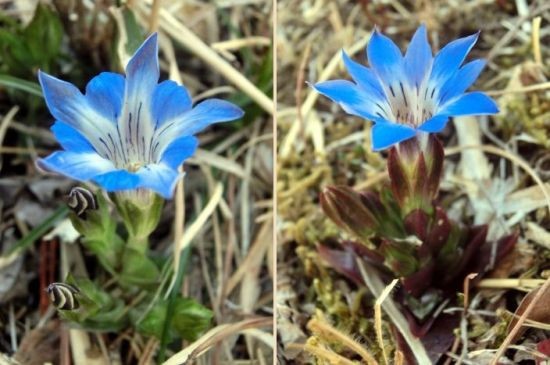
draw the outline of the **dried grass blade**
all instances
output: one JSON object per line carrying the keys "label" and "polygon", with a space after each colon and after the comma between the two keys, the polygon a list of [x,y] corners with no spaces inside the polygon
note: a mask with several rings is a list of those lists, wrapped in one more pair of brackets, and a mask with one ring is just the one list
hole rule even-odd
{"label": "dried grass blade", "polygon": [[349,336],[344,333],[333,327],[329,324],[318,319],[313,319],[308,322],[307,327],[318,337],[329,337],[339,342],[339,344],[344,346],[348,348],[356,353],[362,357],[365,362],[369,365],[378,365],[378,363],[375,359],[367,350],[367,349],[355,341]]}
{"label": "dried grass blade", "polygon": [[382,351],[383,357],[386,365],[390,365],[389,359],[384,343],[382,327],[382,303],[386,300],[388,296],[395,287],[399,280],[395,278],[382,292],[375,302],[374,309],[375,329],[378,343]]}
{"label": "dried grass blade", "polygon": [[196,341],[186,348],[179,352],[163,363],[163,365],[177,365],[187,363],[197,358],[207,351],[213,346],[229,336],[233,336],[248,329],[270,327],[273,323],[273,319],[269,317],[258,317],[245,320],[236,323],[219,325],[209,331]]}
{"label": "dried grass blade", "polygon": [[550,287],[550,278],[548,278],[542,287],[538,291],[532,301],[518,320],[501,345],[498,350],[490,365],[497,365],[500,358],[504,353],[523,325],[541,298],[544,294]]}
{"label": "dried grass blade", "polygon": [[[204,225],[221,200],[223,192],[223,184],[218,183],[209,201],[193,223],[189,227],[182,237],[174,246],[174,273],[177,273],[180,262],[181,253],[190,243]],[[174,275],[164,298],[168,298],[170,292],[171,292],[176,281],[176,275]]]}
{"label": "dried grass blade", "polygon": [[249,96],[268,113],[274,114],[274,102],[245,77],[222,58],[189,29],[165,9],[160,9],[160,16],[161,18],[160,27],[173,38],[215,69],[241,90]]}
{"label": "dried grass blade", "polygon": [[[411,334],[408,324],[401,312],[397,307],[394,301],[389,297],[381,303],[382,307],[385,311],[406,341],[419,364],[432,364],[426,350],[420,340]],[[386,287],[379,277],[375,269],[371,267],[360,259],[358,259],[357,263],[364,281],[372,294],[378,298],[382,295]]]}
{"label": "dried grass blade", "polygon": [[209,151],[201,149],[197,149],[195,156],[188,160],[189,163],[197,164],[204,163],[211,166],[215,167],[219,169],[233,174],[242,179],[246,178],[246,173],[244,169],[241,165],[234,161]]}

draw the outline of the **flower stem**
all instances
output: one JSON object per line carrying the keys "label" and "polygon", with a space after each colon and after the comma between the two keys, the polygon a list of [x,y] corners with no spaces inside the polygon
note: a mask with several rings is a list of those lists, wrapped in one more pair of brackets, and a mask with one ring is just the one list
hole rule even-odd
{"label": "flower stem", "polygon": [[149,236],[147,235],[143,236],[131,235],[128,238],[127,243],[127,247],[135,250],[141,253],[146,253],[148,248],[149,240]]}

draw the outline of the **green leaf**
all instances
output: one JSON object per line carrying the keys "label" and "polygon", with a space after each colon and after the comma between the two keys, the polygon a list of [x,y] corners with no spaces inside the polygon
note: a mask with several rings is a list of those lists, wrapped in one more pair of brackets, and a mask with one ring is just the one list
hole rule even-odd
{"label": "green leaf", "polygon": [[0,75],[0,85],[10,88],[23,91],[35,96],[42,97],[42,93],[40,85],[38,83],[34,82],[27,81],[19,78],[7,75]]}
{"label": "green leaf", "polygon": [[69,210],[66,206],[62,206],[56,210],[53,214],[48,217],[39,225],[33,229],[24,237],[20,240],[8,251],[8,256],[15,252],[23,250],[29,247],[34,241],[38,239],[43,235],[59,221],[67,215]]}
{"label": "green leaf", "polygon": [[127,42],[125,46],[126,52],[130,55],[134,54],[143,42],[144,38],[143,37],[141,28],[137,22],[136,18],[133,12],[129,8],[125,8],[122,13],[124,18],[124,22],[126,33],[128,38]]}
{"label": "green leaf", "polygon": [[[175,299],[175,309],[173,315],[169,320],[168,339],[167,343],[179,338],[183,338],[190,341],[194,341],[210,327],[213,315],[212,311],[192,299],[179,297]],[[168,309],[168,300],[161,300],[154,305],[137,326],[137,331],[144,335],[155,337],[159,339],[162,337]],[[144,308],[137,310],[132,310],[130,315],[132,322],[136,322]]]}
{"label": "green leaf", "polygon": [[174,314],[172,321],[174,327],[178,334],[186,340],[194,341],[209,328],[213,317],[213,312],[194,300],[189,298],[178,298],[176,302]]}
{"label": "green leaf", "polygon": [[[136,330],[143,335],[150,336],[160,339],[162,335],[163,325],[166,317],[168,302],[163,300],[157,302],[145,316],[137,325]],[[132,310],[130,313],[130,318],[133,323],[137,323],[138,318],[142,315],[140,310]],[[172,330],[169,336],[171,340],[175,337],[175,332]],[[140,308],[141,310],[145,310],[145,308]]]}
{"label": "green leaf", "polygon": [[113,218],[109,208],[109,204],[100,191],[93,196],[95,196],[98,204],[98,209],[94,210],[90,209],[86,211],[85,216],[79,217],[74,213],[70,215],[71,220],[76,230],[83,235],[82,241],[83,245],[96,256],[104,268],[109,272],[114,273],[116,268],[118,268],[121,260],[125,245],[124,241],[117,233],[117,222]]}
{"label": "green leaf", "polygon": [[23,35],[32,59],[33,65],[49,71],[51,61],[58,57],[60,51],[63,32],[63,27],[56,13],[47,6],[39,3],[37,7],[33,18],[27,27],[23,30]]}
{"label": "green leaf", "polygon": [[93,330],[112,331],[120,330],[125,324],[127,320],[124,302],[119,298],[115,298],[105,291],[96,283],[86,278],[78,278],[69,274],[65,282],[75,287],[80,291],[75,296],[81,306],[75,311],[59,311],[60,316],[67,320],[78,324],[84,328]]}
{"label": "green leaf", "polygon": [[120,279],[122,283],[129,285],[135,285],[148,287],[157,284],[160,277],[160,271],[153,261],[147,257],[145,253],[139,251],[129,247],[127,247],[124,253],[124,256],[122,262],[122,270],[120,274]]}

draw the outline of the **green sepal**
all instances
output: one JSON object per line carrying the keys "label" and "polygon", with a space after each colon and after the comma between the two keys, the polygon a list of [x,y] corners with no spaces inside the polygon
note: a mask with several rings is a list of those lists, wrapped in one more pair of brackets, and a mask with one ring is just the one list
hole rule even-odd
{"label": "green sepal", "polygon": [[158,284],[160,277],[160,271],[155,263],[145,253],[128,246],[124,252],[122,263],[122,269],[119,278],[120,282],[125,285],[134,285],[142,287],[149,288],[156,286]]}
{"label": "green sepal", "polygon": [[75,213],[70,213],[69,216],[74,227],[82,236],[81,242],[86,248],[96,256],[103,267],[111,273],[114,273],[119,266],[120,262],[120,258],[124,250],[125,242],[116,232],[117,228],[116,220],[112,217],[108,203],[101,193],[97,193],[96,197],[98,205],[98,210],[87,210],[84,217],[78,217]]}
{"label": "green sepal", "polygon": [[392,189],[396,199],[400,206],[404,216],[408,215],[411,211],[418,209],[424,211],[429,215],[433,215],[433,202],[438,193],[443,165],[444,151],[442,146],[437,137],[430,135],[423,139],[418,137],[402,142],[397,146],[391,148],[388,155],[387,166]]}
{"label": "green sepal", "polygon": [[380,224],[377,228],[377,233],[383,237],[403,238],[407,236],[402,218],[401,217],[401,211],[399,206],[393,196],[391,190],[387,188],[383,188],[380,193],[379,200],[380,198],[380,203],[383,207],[379,214],[380,214],[379,220]]}
{"label": "green sepal", "polygon": [[[178,338],[182,338],[189,341],[194,341],[210,327],[213,316],[213,312],[191,298],[176,298],[174,314],[170,322],[169,336],[170,342]],[[156,303],[140,322],[139,320],[143,311],[147,309],[145,305],[130,311],[130,318],[133,323],[137,323],[137,331],[142,334],[148,336],[152,336],[161,339],[167,311],[168,307],[168,301],[162,300]]]}
{"label": "green sepal", "polygon": [[164,200],[158,195],[150,191],[144,190],[138,190],[128,193],[113,194],[112,198],[128,232],[128,245],[136,248],[145,252],[147,248],[147,240],[149,236],[156,228],[159,222],[161,216]]}

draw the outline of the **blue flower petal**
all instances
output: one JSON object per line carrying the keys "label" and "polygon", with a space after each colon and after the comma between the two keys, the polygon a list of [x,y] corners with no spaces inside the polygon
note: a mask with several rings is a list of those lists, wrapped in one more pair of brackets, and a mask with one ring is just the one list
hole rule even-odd
{"label": "blue flower petal", "polygon": [[175,140],[161,153],[161,157],[160,161],[168,166],[173,169],[177,169],[179,165],[183,164],[183,161],[192,156],[195,152],[198,146],[198,139],[193,136],[184,136]]}
{"label": "blue flower petal", "polygon": [[163,164],[151,164],[141,168],[136,173],[139,179],[138,187],[150,189],[156,192],[166,199],[171,199],[173,195],[176,184],[183,175],[176,170],[169,167]]}
{"label": "blue flower petal", "polygon": [[456,40],[449,43],[439,51],[439,52],[435,57],[432,70],[431,79],[439,83],[443,83],[454,74],[454,73],[460,66],[478,39],[479,33],[478,33],[462,38]]}
{"label": "blue flower petal", "polygon": [[86,138],[78,131],[64,122],[56,121],[51,129],[56,139],[59,143],[66,151],[79,152],[95,152],[94,148]]}
{"label": "blue flower petal", "polygon": [[394,81],[403,79],[403,57],[401,52],[392,40],[381,34],[376,28],[368,44],[367,51],[368,61],[375,72],[382,81],[387,84],[392,84]]}
{"label": "blue flower petal", "polygon": [[94,177],[93,180],[105,190],[108,192],[112,192],[116,191],[134,189],[138,188],[140,180],[138,176],[134,173],[122,169],[118,169]]}
{"label": "blue flower petal", "polygon": [[416,31],[407,49],[407,51],[404,57],[404,66],[410,85],[418,88],[421,84],[432,63],[432,53],[431,48],[428,42],[426,29],[425,25],[421,25]]}
{"label": "blue flower petal", "polygon": [[152,93],[156,86],[159,78],[158,47],[157,34],[154,33],[144,42],[129,61],[126,70],[126,100],[131,111],[136,113],[140,102],[149,103]]}
{"label": "blue flower petal", "polygon": [[86,97],[89,103],[92,107],[114,123],[117,123],[117,118],[121,112],[124,95],[125,80],[123,76],[119,74],[108,72],[102,72],[88,83],[86,87]]}
{"label": "blue flower petal", "polygon": [[373,126],[371,131],[372,135],[372,143],[374,151],[379,151],[387,148],[395,144],[411,138],[417,134],[416,130],[407,125],[393,123],[387,122],[389,123],[377,123]]}
{"label": "blue flower petal", "polygon": [[192,100],[186,88],[177,84],[175,81],[167,80],[161,83],[154,89],[152,100],[152,113],[154,117],[156,126],[157,128],[167,121],[176,118],[191,109],[192,105]]}
{"label": "blue flower petal", "polygon": [[498,106],[494,100],[482,92],[470,92],[462,95],[450,101],[439,110],[437,114],[444,114],[452,116],[469,115],[478,115],[495,114],[499,112]]}
{"label": "blue flower petal", "polygon": [[436,115],[426,121],[420,126],[416,129],[426,132],[433,133],[439,132],[443,129],[444,129],[446,125],[449,118],[447,115]]}
{"label": "blue flower petal", "polygon": [[374,120],[378,118],[382,118],[386,114],[384,110],[385,104],[373,102],[373,97],[369,98],[369,95],[352,82],[345,80],[328,80],[330,81],[321,82],[313,85],[314,89],[321,93],[340,105],[347,113],[362,117],[363,118]]}
{"label": "blue flower petal", "polygon": [[69,151],[57,151],[45,158],[37,160],[37,165],[44,170],[61,174],[80,181],[87,181],[98,175],[114,170],[115,168],[112,162],[99,156],[97,153],[91,152],[81,153]]}
{"label": "blue flower petal", "polygon": [[385,94],[380,82],[377,77],[372,70],[362,65],[355,62],[348,56],[346,52],[342,50],[342,55],[344,62],[346,68],[351,76],[354,80],[362,89],[368,93],[372,94],[372,98],[373,97],[382,101],[385,100]]}
{"label": "blue flower petal", "polygon": [[177,182],[183,175],[163,164],[150,164],[140,168],[137,172],[130,172],[126,170],[114,170],[98,176],[95,176],[93,180],[105,190],[111,192],[136,189],[141,188],[153,190],[165,198],[170,199],[173,195],[174,188]]}
{"label": "blue flower petal", "polygon": [[487,61],[479,59],[468,63],[458,70],[453,77],[452,77],[442,86],[440,93],[440,103],[444,104],[451,99],[463,93],[475,82],[485,65]]}
{"label": "blue flower petal", "polygon": [[97,140],[98,136],[112,129],[113,125],[106,119],[90,106],[84,95],[73,85],[67,82],[58,79],[40,71],[39,72],[39,81],[41,85],[46,103],[50,111],[54,118],[71,126],[79,131],[91,141]]}
{"label": "blue flower petal", "polygon": [[241,118],[244,114],[243,110],[231,103],[220,99],[207,99],[194,107],[194,108],[170,121],[166,123],[173,123],[174,126],[173,131],[176,135],[172,134],[172,138],[176,138],[183,135],[190,135],[198,133],[211,124],[222,122],[226,122]]}

